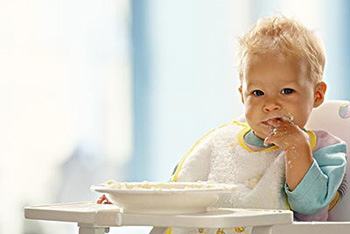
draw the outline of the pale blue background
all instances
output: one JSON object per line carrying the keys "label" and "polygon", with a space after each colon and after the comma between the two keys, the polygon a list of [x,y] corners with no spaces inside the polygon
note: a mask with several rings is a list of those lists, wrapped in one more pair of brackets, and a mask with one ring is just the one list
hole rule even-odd
{"label": "pale blue background", "polygon": [[[129,180],[166,180],[172,171],[174,165],[187,151],[195,141],[209,130],[238,116],[242,110],[242,106],[237,102],[238,96],[237,74],[233,64],[228,63],[235,54],[230,52],[226,42],[228,37],[235,44],[238,35],[230,35],[228,29],[228,1],[141,1],[133,0],[132,4],[133,20],[133,44],[134,80],[135,150],[130,166]],[[350,47],[348,42],[350,33],[348,23],[350,19],[349,11],[350,2],[337,0],[339,1],[316,1],[323,6],[323,12],[317,12],[322,16],[321,21],[322,28],[316,28],[320,32],[325,45],[327,60],[324,78],[328,85],[327,99],[350,99],[349,58]],[[266,1],[251,1],[250,14],[246,23],[242,18],[242,24],[252,25],[259,17],[270,16],[276,12],[285,13],[279,8],[283,1],[273,0]],[[315,13],[313,9],[309,9],[311,15]]]}

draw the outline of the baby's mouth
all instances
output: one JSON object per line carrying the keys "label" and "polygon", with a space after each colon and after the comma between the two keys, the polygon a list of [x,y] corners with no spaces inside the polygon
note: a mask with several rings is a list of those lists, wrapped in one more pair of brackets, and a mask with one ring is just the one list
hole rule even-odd
{"label": "baby's mouth", "polygon": [[271,125],[267,122],[269,121],[262,121],[262,124],[268,126],[269,126]]}
{"label": "baby's mouth", "polygon": [[271,118],[267,120],[261,122],[262,124],[268,126],[272,126],[270,123],[270,121],[274,120],[281,121],[284,119],[281,117],[274,117],[276,118]]}

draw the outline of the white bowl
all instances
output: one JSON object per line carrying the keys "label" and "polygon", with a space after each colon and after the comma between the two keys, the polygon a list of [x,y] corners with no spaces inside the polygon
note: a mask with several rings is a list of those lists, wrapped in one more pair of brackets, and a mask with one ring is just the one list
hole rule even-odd
{"label": "white bowl", "polygon": [[95,186],[91,186],[91,189],[97,192],[105,193],[109,201],[123,208],[123,212],[130,213],[165,214],[184,214],[205,212],[209,206],[211,206],[216,203],[221,193],[229,192],[233,187],[232,185],[205,183],[201,183],[161,182],[137,182],[127,183],[109,182],[106,184]]}

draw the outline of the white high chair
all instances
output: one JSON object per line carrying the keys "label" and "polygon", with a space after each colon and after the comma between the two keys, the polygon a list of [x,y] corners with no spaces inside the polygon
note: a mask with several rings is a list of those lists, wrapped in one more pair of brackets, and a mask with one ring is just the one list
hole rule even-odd
{"label": "white high chair", "polygon": [[[341,233],[346,234],[350,233],[350,193],[349,188],[346,194],[333,209],[330,213],[331,222],[293,222],[291,211],[257,210],[242,209],[214,210],[203,214],[177,215],[132,214],[125,213],[118,207],[114,205],[103,205],[92,202],[84,202],[64,204],[56,204],[25,207],[25,217],[30,219],[72,222],[78,223],[79,229],[79,234],[104,234],[110,227],[117,226],[154,226],[152,234],[162,234],[166,227],[201,227],[213,228],[222,227],[253,226],[253,234],[318,234]],[[306,128],[314,130],[322,129],[330,132],[347,142],[347,156],[350,152],[350,101],[327,101],[322,105],[313,111]],[[350,182],[350,161],[348,156],[348,165],[346,177],[347,181]]]}

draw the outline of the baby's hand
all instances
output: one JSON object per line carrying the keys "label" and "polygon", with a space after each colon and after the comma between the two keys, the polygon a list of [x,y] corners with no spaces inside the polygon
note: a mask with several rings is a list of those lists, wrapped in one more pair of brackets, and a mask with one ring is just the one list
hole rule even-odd
{"label": "baby's hand", "polygon": [[112,204],[107,198],[104,193],[103,195],[101,195],[97,201],[98,204]]}
{"label": "baby's hand", "polygon": [[287,118],[283,118],[279,119],[273,119],[268,122],[273,128],[273,131],[265,138],[264,145],[274,144],[276,145],[283,150],[293,149],[297,148],[302,145],[308,144],[308,139],[306,133],[296,125],[293,122],[293,121]]}

